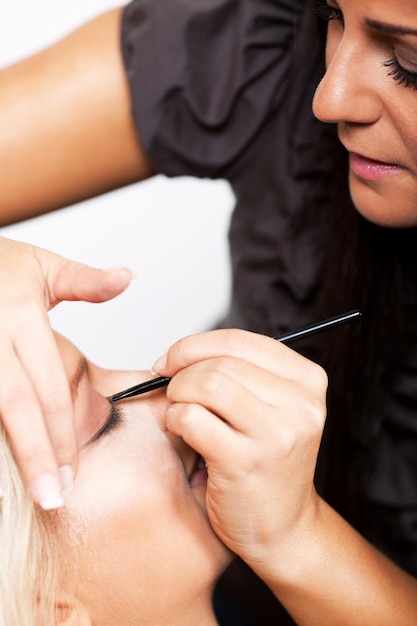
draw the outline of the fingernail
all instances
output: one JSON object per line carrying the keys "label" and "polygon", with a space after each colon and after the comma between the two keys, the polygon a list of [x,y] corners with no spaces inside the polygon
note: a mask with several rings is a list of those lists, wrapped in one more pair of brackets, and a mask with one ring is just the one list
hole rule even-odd
{"label": "fingernail", "polygon": [[72,491],[74,486],[74,481],[72,467],[69,465],[64,465],[59,468],[60,479],[61,481],[62,493],[64,494],[68,493]]}
{"label": "fingernail", "polygon": [[31,482],[31,491],[34,498],[44,510],[50,510],[59,508],[64,505],[62,494],[60,481],[56,475],[48,473],[45,473],[40,475]]}
{"label": "fingernail", "polygon": [[151,371],[154,374],[158,374],[166,368],[167,362],[167,353],[165,353],[159,357],[152,366]]}
{"label": "fingernail", "polygon": [[113,268],[108,268],[106,271],[114,273],[121,272],[119,273],[127,274],[131,280],[135,279],[136,277],[136,273],[129,268],[123,267],[111,267]]}

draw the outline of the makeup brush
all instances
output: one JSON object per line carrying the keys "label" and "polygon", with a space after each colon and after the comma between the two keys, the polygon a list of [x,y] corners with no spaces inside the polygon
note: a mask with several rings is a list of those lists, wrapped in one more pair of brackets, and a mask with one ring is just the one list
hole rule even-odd
{"label": "makeup brush", "polygon": [[[298,340],[330,329],[336,326],[352,321],[361,317],[361,312],[354,310],[298,329],[293,331],[288,332],[278,337],[273,338],[284,344],[291,343]],[[149,392],[168,385],[172,378],[162,376],[146,381],[108,397],[111,402],[115,402]]]}

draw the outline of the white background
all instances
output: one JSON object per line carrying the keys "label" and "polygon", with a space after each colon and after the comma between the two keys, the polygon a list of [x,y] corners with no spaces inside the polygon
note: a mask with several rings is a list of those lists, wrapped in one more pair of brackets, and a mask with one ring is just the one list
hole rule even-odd
{"label": "white background", "polygon": [[[173,180],[158,176],[151,180],[125,188],[36,219],[1,229],[0,234],[47,248],[65,256],[99,267],[130,266],[137,275],[127,292],[112,301],[98,305],[83,303],[63,303],[49,314],[54,328],[66,335],[92,360],[106,368],[147,368],[178,337],[210,328],[228,309],[230,278],[227,238],[228,223],[233,204],[233,196],[226,182],[182,178]],[[62,1],[56,0],[0,0],[0,67],[11,63],[51,43],[85,21],[115,5],[105,0]]]}

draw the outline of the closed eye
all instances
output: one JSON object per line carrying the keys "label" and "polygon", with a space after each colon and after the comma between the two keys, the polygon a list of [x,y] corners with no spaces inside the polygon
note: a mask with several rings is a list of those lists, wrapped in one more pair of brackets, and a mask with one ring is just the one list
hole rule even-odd
{"label": "closed eye", "polygon": [[97,441],[102,437],[110,432],[120,425],[123,420],[123,411],[121,407],[115,403],[110,402],[110,411],[108,416],[104,423],[94,435],[89,440],[86,445],[89,445]]}
{"label": "closed eye", "polygon": [[385,67],[391,68],[388,76],[392,77],[397,83],[402,85],[405,87],[411,87],[415,92],[417,89],[417,73],[408,70],[401,66],[395,56],[388,61],[384,63]]}

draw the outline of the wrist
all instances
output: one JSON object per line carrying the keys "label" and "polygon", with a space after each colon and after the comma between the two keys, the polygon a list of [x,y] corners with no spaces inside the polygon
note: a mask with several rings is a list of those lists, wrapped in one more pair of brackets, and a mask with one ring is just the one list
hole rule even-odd
{"label": "wrist", "polygon": [[277,536],[257,550],[256,554],[245,560],[251,569],[269,586],[274,590],[278,587],[302,586],[311,574],[319,565],[322,560],[322,539],[325,534],[325,525],[326,511],[329,507],[316,493],[309,506],[291,525],[285,532],[276,532]]}

